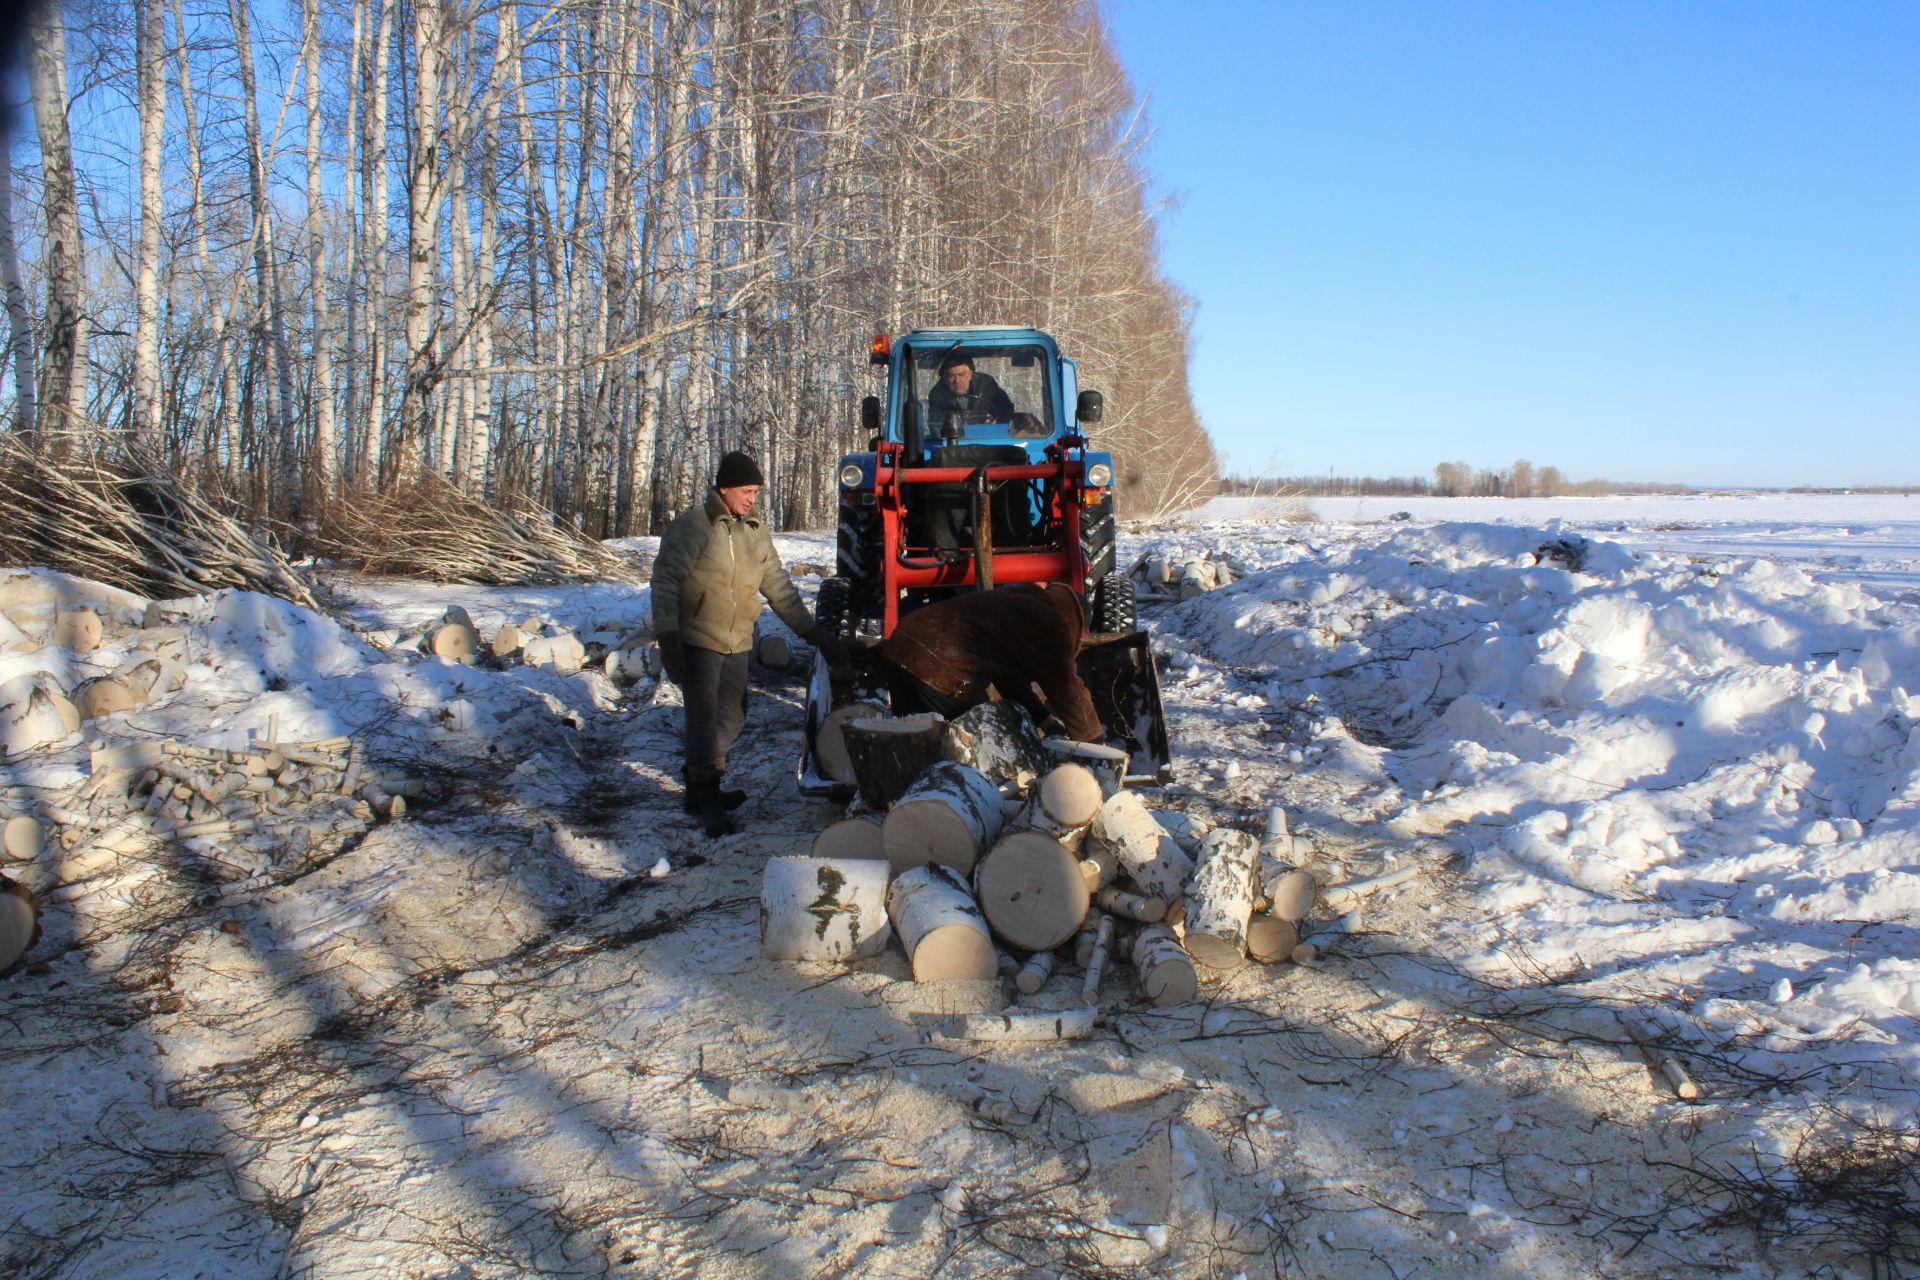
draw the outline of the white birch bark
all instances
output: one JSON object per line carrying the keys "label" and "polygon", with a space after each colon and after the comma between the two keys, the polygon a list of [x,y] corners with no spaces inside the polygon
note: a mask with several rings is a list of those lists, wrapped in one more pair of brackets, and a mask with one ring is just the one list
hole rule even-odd
{"label": "white birch bark", "polygon": [[164,27],[164,0],[137,0],[137,81],[139,128],[139,238],[136,264],[134,357],[132,399],[132,431],[150,444],[159,442],[161,428],[160,325],[159,268],[163,198],[161,163],[166,111],[166,53]]}
{"label": "white birch bark", "polygon": [[14,218],[14,202],[10,145],[0,141],[0,292],[3,292],[9,323],[9,334],[6,362],[12,369],[15,396],[13,427],[29,440],[34,438],[37,396],[35,351],[29,306],[20,268]]}
{"label": "white birch bark", "polygon": [[84,263],[69,126],[66,54],[62,15],[58,3],[42,5],[29,25],[28,76],[41,152],[42,196],[46,226],[42,266],[46,295],[36,427],[40,433],[67,428],[85,405],[87,322],[83,292]]}
{"label": "white birch bark", "polygon": [[331,492],[335,470],[336,432],[334,414],[334,389],[331,356],[332,329],[328,295],[326,239],[323,220],[321,80],[319,0],[303,0],[303,40],[306,125],[306,227],[311,278],[310,351],[312,380],[311,405],[311,455],[314,474],[311,479],[323,503]]}

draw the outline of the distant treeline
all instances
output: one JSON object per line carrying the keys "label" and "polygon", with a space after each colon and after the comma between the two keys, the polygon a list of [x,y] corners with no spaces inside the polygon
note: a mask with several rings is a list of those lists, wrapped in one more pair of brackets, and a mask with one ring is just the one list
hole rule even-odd
{"label": "distant treeline", "polygon": [[1286,477],[1230,475],[1221,479],[1221,493],[1231,495],[1281,494],[1307,496],[1453,496],[1528,497],[1593,496],[1624,493],[1673,494],[1690,492],[1688,485],[1635,482],[1619,482],[1605,479],[1571,480],[1555,466],[1538,466],[1522,458],[1504,469],[1476,468],[1464,462],[1444,462],[1435,466],[1431,477],[1313,476]]}

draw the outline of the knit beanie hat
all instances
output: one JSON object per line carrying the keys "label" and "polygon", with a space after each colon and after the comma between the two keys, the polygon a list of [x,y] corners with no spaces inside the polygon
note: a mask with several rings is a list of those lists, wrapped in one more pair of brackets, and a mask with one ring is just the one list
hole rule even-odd
{"label": "knit beanie hat", "polygon": [[734,451],[726,454],[720,462],[714,484],[715,488],[728,488],[748,486],[764,486],[764,479],[760,470],[753,458],[744,452]]}

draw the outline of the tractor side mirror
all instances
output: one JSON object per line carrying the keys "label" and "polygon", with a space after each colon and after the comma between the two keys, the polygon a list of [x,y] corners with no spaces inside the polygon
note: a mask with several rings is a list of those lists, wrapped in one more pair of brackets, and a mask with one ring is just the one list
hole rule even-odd
{"label": "tractor side mirror", "polygon": [[870,395],[863,398],[860,410],[862,431],[869,436],[878,434],[880,430],[880,405],[878,397]]}
{"label": "tractor side mirror", "polygon": [[1083,423],[1098,423],[1103,415],[1103,396],[1100,391],[1089,389],[1080,391],[1077,398],[1076,413],[1076,420]]}
{"label": "tractor side mirror", "polygon": [[916,398],[905,401],[902,410],[902,429],[907,465],[918,466],[923,458],[923,430],[921,404]]}

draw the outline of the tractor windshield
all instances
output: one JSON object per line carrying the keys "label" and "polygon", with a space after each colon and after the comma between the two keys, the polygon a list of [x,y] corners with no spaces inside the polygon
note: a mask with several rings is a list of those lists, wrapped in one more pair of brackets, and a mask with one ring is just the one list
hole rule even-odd
{"label": "tractor windshield", "polygon": [[913,349],[906,367],[908,397],[920,401],[927,439],[983,441],[1049,438],[1054,434],[1047,360],[1041,346],[977,348],[943,347]]}

